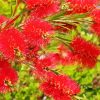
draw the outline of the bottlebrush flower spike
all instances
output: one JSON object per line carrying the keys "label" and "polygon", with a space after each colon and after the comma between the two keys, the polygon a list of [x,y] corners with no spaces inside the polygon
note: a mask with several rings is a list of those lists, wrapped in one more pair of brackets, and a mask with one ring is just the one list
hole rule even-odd
{"label": "bottlebrush flower spike", "polygon": [[39,19],[35,19],[32,17],[30,18],[26,21],[26,22],[23,27],[23,33],[29,45],[30,44],[34,46],[37,46],[38,47],[46,45],[49,41],[50,40],[47,36],[51,33],[52,33],[53,29],[50,23],[47,22]]}
{"label": "bottlebrush flower spike", "polygon": [[41,67],[42,69],[49,68],[53,68],[58,64],[60,59],[58,54],[56,53],[49,53],[51,54],[43,55],[42,55],[34,61],[35,65],[36,69],[37,68]]}
{"label": "bottlebrush flower spike", "polygon": [[69,76],[61,75],[57,75],[53,73],[48,73],[47,76],[47,80],[43,83],[40,85],[40,89],[47,95],[54,98],[54,100],[71,100],[71,96],[72,96],[80,92],[80,88],[78,84],[73,80],[68,77]]}
{"label": "bottlebrush flower spike", "polygon": [[90,68],[94,67],[95,66],[97,61],[97,57],[99,56],[100,52],[99,48],[95,46],[95,45],[86,41],[80,37],[77,37],[72,41],[71,46],[73,50],[74,55],[76,55],[76,58],[78,62],[84,66],[86,66]]}
{"label": "bottlebrush flower spike", "polygon": [[100,8],[97,8],[93,10],[90,15],[93,19],[94,22],[96,23],[100,23]]}
{"label": "bottlebrush flower spike", "polygon": [[31,16],[38,17],[39,18],[43,18],[49,16],[58,12],[60,8],[59,5],[59,3],[57,2],[53,2],[55,3],[50,3],[43,5],[38,6],[40,7],[36,7],[36,9],[31,12]]}
{"label": "bottlebrush flower spike", "polygon": [[58,1],[59,0],[23,0],[27,5],[29,9],[32,9],[39,6],[50,4]]}
{"label": "bottlebrush flower spike", "polygon": [[93,23],[90,27],[90,31],[91,31],[97,35],[100,36],[100,27],[99,29],[100,25],[100,9],[98,8],[95,9],[91,12],[90,17],[92,17],[93,21]]}
{"label": "bottlebrush flower spike", "polygon": [[17,49],[23,52],[24,53],[25,53],[26,45],[23,39],[21,34],[17,29],[11,28],[10,29],[4,30],[0,33],[0,50],[3,55],[8,58],[13,59],[14,59],[15,56],[14,49]]}
{"label": "bottlebrush flower spike", "polygon": [[98,2],[98,0],[67,0],[65,1],[70,3],[70,8],[72,8],[72,13],[85,13],[95,8]]}
{"label": "bottlebrush flower spike", "polygon": [[[43,1],[47,1],[45,0],[23,0],[27,5],[29,9],[34,9],[32,8],[36,7],[40,5],[42,5],[46,2]],[[46,0],[48,1],[50,1],[50,0]]]}
{"label": "bottlebrush flower spike", "polygon": [[59,54],[55,53],[51,53],[49,54],[41,55],[40,57],[36,57],[33,62],[34,62],[34,66],[35,70],[34,69],[33,74],[35,74],[36,77],[40,78],[44,78],[46,73],[51,70],[57,66],[57,64],[59,64],[60,59]]}
{"label": "bottlebrush flower spike", "polygon": [[0,58],[0,93],[4,93],[8,91],[11,91],[12,84],[13,85],[17,82],[18,78],[17,71],[16,73],[15,69],[12,68],[9,63],[5,60]]}
{"label": "bottlebrush flower spike", "polygon": [[67,65],[74,64],[75,60],[75,57],[71,50],[68,49],[65,45],[61,44],[58,48],[59,51],[60,61],[62,65]]}
{"label": "bottlebrush flower spike", "polygon": [[59,9],[60,9],[58,0],[24,0],[28,7],[28,9],[33,9],[32,13],[31,14],[32,16],[41,18],[46,17],[49,15],[51,15],[59,11]]}
{"label": "bottlebrush flower spike", "polygon": [[34,57],[36,57],[38,54],[39,49],[40,51],[40,47],[34,46],[29,45],[31,44],[27,44],[26,53],[26,60],[29,61],[33,61]]}
{"label": "bottlebrush flower spike", "polygon": [[90,31],[91,31],[97,35],[98,36],[100,36],[100,23],[95,23],[90,26]]}

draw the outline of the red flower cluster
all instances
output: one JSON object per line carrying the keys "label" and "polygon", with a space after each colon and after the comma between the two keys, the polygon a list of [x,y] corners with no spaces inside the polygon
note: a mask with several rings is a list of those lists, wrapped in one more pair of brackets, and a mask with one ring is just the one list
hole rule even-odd
{"label": "red flower cluster", "polygon": [[44,78],[48,72],[49,71],[50,71],[56,67],[59,63],[60,59],[59,54],[55,53],[51,53],[49,54],[45,55],[47,54],[43,55],[42,55],[34,59],[34,64],[35,70],[33,71],[33,75],[34,73],[37,75],[34,75],[38,77],[36,78]]}
{"label": "red flower cluster", "polygon": [[56,53],[51,53],[53,54],[42,55],[38,58],[36,59],[34,63],[35,63],[35,67],[38,68],[39,68],[39,67],[44,69],[47,68],[54,68],[59,62],[59,55]]}
{"label": "red flower cluster", "polygon": [[93,19],[94,22],[96,23],[100,23],[100,9],[98,8],[94,9],[91,13],[92,14],[90,14]]}
{"label": "red flower cluster", "polygon": [[91,25],[91,29],[89,29],[97,35],[100,36],[100,24],[99,23],[95,23]]}
{"label": "red flower cluster", "polygon": [[74,54],[73,54],[71,50],[70,50],[64,45],[60,45],[58,49],[59,51],[60,61],[62,65],[67,65],[74,64],[75,60]]}
{"label": "red flower cluster", "polygon": [[46,45],[49,41],[48,35],[51,33],[52,33],[52,29],[53,29],[50,23],[47,22],[39,19],[35,19],[32,17],[30,18],[26,21],[26,22],[23,27],[23,35],[24,35],[26,40],[28,43],[34,45],[32,46],[37,46],[38,47]]}
{"label": "red flower cluster", "polygon": [[99,8],[95,8],[97,9],[94,9],[90,15],[93,19],[93,25],[92,23],[91,28],[92,32],[96,33],[96,35],[100,36],[100,28],[99,30],[100,24],[100,9]]}
{"label": "red flower cluster", "polygon": [[38,6],[49,3],[50,2],[51,3],[53,1],[49,0],[24,0],[24,1],[27,5],[29,9],[31,9]]}
{"label": "red flower cluster", "polygon": [[[46,17],[49,15],[51,15],[59,11],[59,2],[56,0],[24,0],[30,10],[31,8],[32,12],[31,15],[37,17],[41,18]],[[32,10],[32,9],[33,9],[34,10]]]}
{"label": "red flower cluster", "polygon": [[15,55],[14,50],[17,49],[20,51],[23,51],[21,52],[25,53],[26,44],[25,43],[20,32],[16,29],[14,28],[11,28],[4,30],[1,32],[0,33],[0,51],[2,52],[3,56],[8,57],[6,58],[14,59]]}
{"label": "red flower cluster", "polygon": [[76,60],[84,66],[90,67],[90,68],[95,66],[97,61],[97,58],[100,53],[99,49],[94,45],[91,43],[90,43],[79,37],[77,37],[72,41],[71,46],[73,50],[73,52],[76,58],[74,59],[78,59]]}
{"label": "red flower cluster", "polygon": [[7,61],[0,58],[0,93],[4,93],[11,90],[12,85],[13,85],[17,82],[18,78],[17,71],[16,73],[15,69],[13,69]]}
{"label": "red flower cluster", "polygon": [[51,97],[51,95],[54,99],[55,100],[71,100],[71,96],[76,94],[80,92],[80,89],[78,85],[75,81],[71,79],[67,76],[63,75],[57,75],[52,73],[48,73],[47,78],[47,80],[40,85],[40,89],[47,95]]}
{"label": "red flower cluster", "polygon": [[70,8],[73,10],[70,12],[75,13],[85,13],[95,8],[98,2],[98,0],[67,0],[65,1],[70,3]]}

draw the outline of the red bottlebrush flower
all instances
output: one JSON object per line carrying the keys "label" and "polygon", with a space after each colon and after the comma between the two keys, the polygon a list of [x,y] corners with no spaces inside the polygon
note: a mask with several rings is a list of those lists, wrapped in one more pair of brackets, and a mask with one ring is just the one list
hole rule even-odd
{"label": "red bottlebrush flower", "polygon": [[24,25],[23,29],[23,33],[28,43],[34,46],[38,46],[38,47],[46,45],[49,41],[48,35],[49,35],[50,32],[51,34],[52,28],[51,24],[50,24],[47,22],[43,21],[39,19],[34,19],[33,17],[29,19],[28,19]]}
{"label": "red bottlebrush flower", "polygon": [[36,9],[31,12],[31,16],[38,17],[39,18],[43,18],[56,13],[59,11],[59,6],[58,2],[54,2],[56,3],[50,3],[49,5],[49,3],[45,5],[42,5],[38,7],[36,7]]}
{"label": "red bottlebrush flower", "polygon": [[4,56],[8,58],[13,59],[15,55],[14,53],[14,49],[16,49],[16,48],[23,52],[24,54],[25,52],[26,46],[21,34],[17,29],[11,28],[10,29],[4,30],[0,33],[0,50],[3,54]]}
{"label": "red bottlebrush flower", "polygon": [[42,55],[34,61],[35,65],[36,68],[40,68],[41,66],[42,69],[49,68],[53,68],[58,64],[60,59],[58,54],[56,53],[52,53],[47,55]]}
{"label": "red bottlebrush flower", "polygon": [[11,86],[15,84],[17,82],[18,78],[17,71],[16,73],[15,68],[14,70],[6,60],[0,59],[0,92],[3,93],[4,93],[11,90]]}
{"label": "red bottlebrush flower", "polygon": [[36,58],[35,60],[34,58],[34,65],[35,71],[34,69],[32,73],[39,79],[44,79],[47,73],[58,65],[56,64],[59,64],[60,60],[59,55],[56,53],[52,53],[45,55],[41,55],[41,56]]}
{"label": "red bottlebrush flower", "polygon": [[94,9],[96,6],[98,2],[98,0],[65,0],[70,3],[70,8],[72,8],[72,13],[85,13],[89,11],[90,10]]}
{"label": "red bottlebrush flower", "polygon": [[33,61],[34,57],[36,57],[38,54],[38,50],[39,52],[40,48],[36,46],[30,46],[30,45],[29,43],[26,49],[26,60],[31,61]]}
{"label": "red bottlebrush flower", "polygon": [[30,14],[33,16],[41,18],[51,15],[59,11],[60,7],[59,6],[59,2],[56,0],[24,0],[28,7],[28,9],[33,9],[32,13]]}
{"label": "red bottlebrush flower", "polygon": [[67,65],[74,64],[75,60],[75,57],[71,50],[70,50],[65,46],[63,44],[61,45],[60,45],[58,49],[59,51],[60,61],[62,65]]}
{"label": "red bottlebrush flower", "polygon": [[96,34],[96,35],[100,36],[100,27],[99,29],[100,25],[100,9],[98,8],[97,8],[93,10],[90,15],[93,19],[94,23],[90,26],[90,30]]}
{"label": "red bottlebrush flower", "polygon": [[90,15],[93,19],[94,22],[96,23],[100,23],[100,9],[98,8],[97,8],[93,10]]}
{"label": "red bottlebrush flower", "polygon": [[27,5],[29,9],[33,9],[39,6],[50,4],[58,1],[56,0],[23,0]]}
{"label": "red bottlebrush flower", "polygon": [[96,35],[100,36],[100,23],[95,23],[91,25],[90,30],[96,34]]}
{"label": "red bottlebrush flower", "polygon": [[61,75],[57,75],[53,73],[48,73],[47,76],[47,80],[43,83],[40,85],[40,89],[47,95],[54,98],[54,100],[71,100],[71,96],[72,96],[80,92],[80,88],[78,84],[73,80],[68,77],[69,76]]}
{"label": "red bottlebrush flower", "polygon": [[72,41],[71,46],[73,50],[74,55],[76,55],[76,57],[77,61],[83,65],[84,66],[90,67],[90,68],[95,66],[97,61],[97,58],[100,53],[99,49],[94,45],[91,43],[90,43],[79,37],[77,37]]}
{"label": "red bottlebrush flower", "polygon": [[0,24],[1,24],[6,21],[8,20],[5,16],[1,15],[0,16]]}
{"label": "red bottlebrush flower", "polygon": [[41,5],[42,5],[48,1],[51,1],[49,0],[45,1],[47,0],[22,0],[27,4],[28,8],[29,9],[33,9],[33,8],[38,6]]}

